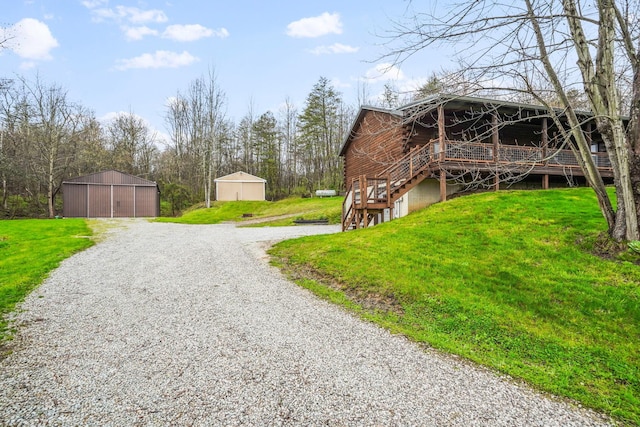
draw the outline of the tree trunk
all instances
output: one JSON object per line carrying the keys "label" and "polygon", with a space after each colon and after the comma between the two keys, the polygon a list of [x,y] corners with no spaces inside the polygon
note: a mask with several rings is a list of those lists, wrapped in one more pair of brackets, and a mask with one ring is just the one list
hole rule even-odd
{"label": "tree trunk", "polygon": [[2,180],[3,192],[3,196],[2,205],[4,210],[8,210],[8,202],[7,187],[7,183],[6,178],[3,174]]}
{"label": "tree trunk", "polygon": [[[637,219],[640,219],[640,154],[632,151],[630,154],[630,162],[629,160],[630,168],[630,179],[633,193],[633,197],[635,204],[636,209],[634,213]],[[628,240],[640,240],[640,238],[636,237]]]}
{"label": "tree trunk", "polygon": [[48,191],[47,195],[48,203],[48,208],[49,218],[53,218],[55,216],[54,197],[54,167],[55,165],[54,160],[54,156],[50,156],[49,162],[48,179]]}

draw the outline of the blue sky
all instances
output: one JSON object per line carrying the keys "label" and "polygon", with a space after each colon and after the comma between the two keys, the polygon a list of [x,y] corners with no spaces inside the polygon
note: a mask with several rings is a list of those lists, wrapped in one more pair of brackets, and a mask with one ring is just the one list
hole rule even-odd
{"label": "blue sky", "polygon": [[347,102],[356,104],[358,88],[365,85],[371,99],[381,93],[384,83],[390,80],[401,90],[412,90],[443,65],[444,57],[431,51],[415,56],[398,68],[391,68],[382,61],[376,61],[385,51],[381,45],[385,40],[378,36],[391,28],[391,20],[401,20],[409,2],[398,0],[327,0],[323,1],[193,0],[3,0],[2,21],[9,39],[0,55],[0,77],[23,76],[31,80],[37,75],[47,84],[57,84],[68,90],[69,98],[93,110],[98,118],[107,120],[114,113],[131,111],[147,120],[154,129],[165,133],[164,117],[167,99],[186,90],[190,82],[214,69],[220,86],[227,98],[227,115],[238,122],[252,104],[255,115],[270,110],[276,112],[286,98],[302,110],[307,95],[321,76],[329,78]]}

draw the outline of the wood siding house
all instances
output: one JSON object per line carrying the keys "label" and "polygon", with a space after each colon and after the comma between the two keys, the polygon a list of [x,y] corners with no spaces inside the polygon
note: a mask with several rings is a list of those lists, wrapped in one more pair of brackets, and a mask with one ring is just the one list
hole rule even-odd
{"label": "wood siding house", "polygon": [[[555,122],[545,107],[471,97],[443,95],[427,98],[392,110],[362,106],[339,153],[344,159],[344,174],[346,194],[343,206],[343,230],[364,227],[402,216],[433,203],[446,200],[452,194],[474,188],[548,188],[552,186],[584,185],[586,181],[577,159],[565,138],[567,126],[560,111],[556,111],[559,122]],[[588,112],[580,116],[592,150],[592,157],[605,180],[612,180],[613,175],[604,145]]]}
{"label": "wood siding house", "polygon": [[63,199],[63,216],[68,217],[101,218],[144,217],[156,217],[160,215],[160,191],[157,183],[141,178],[114,170],[110,170],[66,180],[62,183]]}

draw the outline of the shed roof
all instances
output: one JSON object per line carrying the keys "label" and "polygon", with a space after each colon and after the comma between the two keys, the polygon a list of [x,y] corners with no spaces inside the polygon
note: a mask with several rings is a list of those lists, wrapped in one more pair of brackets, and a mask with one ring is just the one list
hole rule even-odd
{"label": "shed roof", "polygon": [[214,180],[214,182],[256,182],[264,183],[268,182],[264,179],[247,173],[242,171],[241,171],[221,177]]}
{"label": "shed roof", "polygon": [[109,170],[73,178],[63,181],[63,183],[78,184],[103,184],[126,185],[149,186],[157,187],[157,183],[152,181],[114,170]]}

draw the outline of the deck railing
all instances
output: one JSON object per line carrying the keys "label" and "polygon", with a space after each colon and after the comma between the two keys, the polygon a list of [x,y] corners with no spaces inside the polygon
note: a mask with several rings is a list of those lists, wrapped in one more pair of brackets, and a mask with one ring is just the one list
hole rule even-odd
{"label": "deck railing", "polygon": [[[442,157],[438,140],[433,140],[426,146],[433,146],[434,159],[444,161],[460,161],[510,163],[512,164],[557,166],[564,167],[579,167],[579,163],[571,149],[556,150],[550,147],[546,149],[547,155],[545,159],[545,150],[540,147],[499,145],[496,158],[493,144],[447,140],[445,144],[444,153]],[[598,168],[612,168],[607,153],[591,153]]]}
{"label": "deck railing", "polygon": [[353,184],[350,184],[347,190],[342,206],[342,231],[344,231],[348,228],[354,214],[354,197]]}
{"label": "deck railing", "polygon": [[[425,145],[410,150],[407,154],[374,178],[361,176],[352,180],[343,203],[343,230],[347,229],[360,217],[358,213],[369,208],[378,209],[393,202],[393,195],[400,192],[399,188],[404,184],[430,168],[436,170],[440,167],[448,168],[439,164],[450,162],[460,162],[475,163],[477,167],[499,164],[505,164],[566,168],[578,168],[580,164],[571,150],[556,150],[550,147],[545,149],[539,147],[508,145],[499,144],[496,151],[494,144],[449,140],[445,141],[443,146],[436,138]],[[592,153],[592,157],[597,167],[603,169],[611,169],[611,163],[607,153]]]}
{"label": "deck railing", "polygon": [[366,204],[375,204],[386,203],[387,201],[388,190],[387,186],[388,180],[385,178],[370,178],[366,177],[366,187],[367,191]]}
{"label": "deck railing", "polygon": [[390,190],[392,191],[406,181],[410,179],[416,174],[425,169],[433,160],[433,149],[431,145],[426,145],[412,150],[394,164],[377,175],[380,177],[389,179],[390,183]]}

